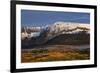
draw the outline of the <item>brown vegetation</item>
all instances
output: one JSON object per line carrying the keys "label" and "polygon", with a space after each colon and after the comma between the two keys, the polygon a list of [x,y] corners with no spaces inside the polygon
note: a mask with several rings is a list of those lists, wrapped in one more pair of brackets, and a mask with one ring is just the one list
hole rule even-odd
{"label": "brown vegetation", "polygon": [[53,48],[55,49],[45,50],[40,50],[42,49],[37,50],[23,51],[22,50],[21,61],[22,63],[31,62],[40,62],[55,61],[60,61],[75,60],[86,60],[90,58],[90,53],[88,49],[90,48],[82,50],[70,50],[66,49],[68,50],[63,49],[65,50],[59,49],[57,49]]}

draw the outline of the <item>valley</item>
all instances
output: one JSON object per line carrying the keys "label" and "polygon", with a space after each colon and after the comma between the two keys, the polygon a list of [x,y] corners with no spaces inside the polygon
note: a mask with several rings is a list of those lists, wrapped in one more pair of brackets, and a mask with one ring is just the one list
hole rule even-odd
{"label": "valley", "polygon": [[86,60],[90,59],[90,50],[89,45],[83,45],[85,46],[81,45],[81,46],[76,45],[78,46],[68,45],[47,45],[43,46],[39,46],[34,48],[28,49],[22,49],[21,56],[21,60],[22,58],[21,62],[23,63],[32,62],[41,62],[56,61],[68,61],[71,60],[69,61],[74,60]]}

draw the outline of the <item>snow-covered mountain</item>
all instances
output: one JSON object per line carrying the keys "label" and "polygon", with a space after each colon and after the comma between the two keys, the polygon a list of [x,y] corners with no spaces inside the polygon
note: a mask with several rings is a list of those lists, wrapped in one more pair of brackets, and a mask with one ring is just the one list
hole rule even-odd
{"label": "snow-covered mountain", "polygon": [[48,28],[46,25],[45,31],[46,29],[49,33],[53,33],[57,34],[58,33],[62,34],[65,33],[63,34],[67,33],[65,34],[69,33],[67,34],[71,33],[69,34],[73,33],[77,33],[83,31],[87,32],[85,33],[90,33],[90,25],[88,24],[79,23],[65,22],[57,22],[51,25],[48,25]]}
{"label": "snow-covered mountain", "polygon": [[[41,27],[26,27],[28,28],[23,31],[26,31],[22,33],[22,38],[29,37],[27,38],[36,37],[42,35],[45,33],[48,38],[54,37],[61,34],[74,34],[85,31],[85,32],[89,34],[90,32],[90,25],[88,24],[83,23],[85,24],[81,23],[77,23],[67,22],[55,22],[54,24],[48,25]],[[30,29],[31,31],[30,32],[32,33],[27,33]]]}
{"label": "snow-covered mountain", "polygon": [[[41,28],[37,27],[31,29],[35,31],[32,31],[31,33],[27,33],[26,29],[25,32],[21,33],[22,34],[21,38],[22,36],[22,43],[23,41],[22,46],[23,47],[33,46],[37,45],[50,44],[89,44],[90,34],[89,35],[90,31],[90,25],[88,24],[79,23],[63,22],[56,22],[56,23],[49,25],[44,26]],[[38,29],[42,29],[40,31],[36,31]],[[28,45],[26,44],[31,43]],[[84,39],[88,38],[87,39],[87,40]],[[36,30],[34,30],[35,28]]]}

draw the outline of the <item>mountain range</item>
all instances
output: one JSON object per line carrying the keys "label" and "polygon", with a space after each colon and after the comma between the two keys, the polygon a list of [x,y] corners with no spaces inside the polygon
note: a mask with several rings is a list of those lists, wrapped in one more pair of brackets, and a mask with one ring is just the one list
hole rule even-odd
{"label": "mountain range", "polygon": [[42,45],[46,44],[44,45],[49,44],[49,45],[52,44],[50,45],[61,44],[75,44],[73,45],[77,44],[75,45],[80,44],[89,44],[90,36],[90,25],[88,24],[77,23],[65,22],[57,22],[51,25],[48,25],[44,27],[43,26],[40,32],[40,35],[39,35],[35,37],[34,38],[34,34],[31,38],[22,40],[22,47],[26,47],[29,46],[27,47],[32,46]]}

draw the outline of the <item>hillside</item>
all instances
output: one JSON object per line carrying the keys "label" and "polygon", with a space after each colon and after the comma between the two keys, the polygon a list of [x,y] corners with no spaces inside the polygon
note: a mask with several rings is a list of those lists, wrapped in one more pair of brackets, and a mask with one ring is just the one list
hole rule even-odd
{"label": "hillside", "polygon": [[89,44],[90,42],[90,35],[85,33],[79,33],[77,34],[62,34],[51,39],[48,39],[44,36],[39,37],[35,38],[33,38],[25,40],[22,41],[22,48],[31,48],[36,46],[47,45],[80,45]]}
{"label": "hillside", "polygon": [[89,40],[90,42],[90,37],[89,36],[91,35],[87,34],[63,34],[58,36],[57,36],[54,38],[49,40],[44,44],[55,45],[59,45],[57,44],[62,45],[80,45],[81,43],[81,45],[85,44],[89,44],[90,43]]}

